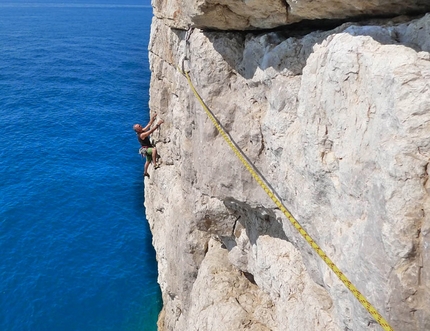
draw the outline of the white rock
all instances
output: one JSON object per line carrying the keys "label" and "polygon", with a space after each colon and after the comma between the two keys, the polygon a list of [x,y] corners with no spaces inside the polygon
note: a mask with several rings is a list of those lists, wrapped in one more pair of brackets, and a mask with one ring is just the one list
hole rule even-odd
{"label": "white rock", "polygon": [[173,28],[186,29],[191,26],[203,29],[236,30],[268,29],[283,26],[305,20],[328,19],[341,19],[380,15],[391,16],[430,11],[430,3],[426,0],[340,0],[324,1],[302,0],[268,0],[264,1],[254,0],[151,0],[155,15],[163,20],[165,24]]}
{"label": "white rock", "polygon": [[[428,37],[430,14],[421,19],[407,23],[365,26],[348,24],[331,31],[311,33],[302,37],[286,38],[280,33],[249,34],[194,31],[190,38],[186,65],[200,94],[238,145],[261,172],[291,212],[342,271],[390,323],[394,330],[413,331],[430,329],[430,239],[428,166],[430,157],[430,69]],[[150,60],[152,73],[150,107],[166,122],[154,136],[164,164],[145,181],[145,203],[157,256],[164,307],[160,320],[160,330],[315,330],[380,330],[375,321],[303,239],[237,159],[204,112],[177,68],[184,54],[185,31],[171,30],[161,19],[154,19],[150,47]],[[223,247],[213,237],[225,243]]]}

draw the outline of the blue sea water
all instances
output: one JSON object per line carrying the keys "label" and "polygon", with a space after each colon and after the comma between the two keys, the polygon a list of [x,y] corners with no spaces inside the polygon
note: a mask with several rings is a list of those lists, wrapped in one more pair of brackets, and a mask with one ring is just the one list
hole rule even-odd
{"label": "blue sea water", "polygon": [[145,217],[143,203],[142,161],[137,153],[138,144],[132,129],[134,122],[145,122],[148,118],[148,99],[149,75],[147,49],[152,11],[148,0],[80,0],[70,1],[0,0],[0,298],[0,331],[91,331],[156,330],[156,320],[161,304],[160,291],[156,282],[157,270],[151,235]]}

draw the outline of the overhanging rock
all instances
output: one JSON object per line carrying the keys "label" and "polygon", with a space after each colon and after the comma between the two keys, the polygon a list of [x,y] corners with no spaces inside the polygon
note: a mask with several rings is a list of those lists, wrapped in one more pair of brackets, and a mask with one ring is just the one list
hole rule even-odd
{"label": "overhanging rock", "polygon": [[306,20],[331,19],[349,19],[357,17],[392,16],[425,12],[430,10],[430,1],[426,0],[345,0],[325,1],[303,0],[175,0],[153,0],[154,13],[156,17],[164,19],[166,25],[173,28],[186,29],[191,26],[202,29],[237,30],[270,29]]}

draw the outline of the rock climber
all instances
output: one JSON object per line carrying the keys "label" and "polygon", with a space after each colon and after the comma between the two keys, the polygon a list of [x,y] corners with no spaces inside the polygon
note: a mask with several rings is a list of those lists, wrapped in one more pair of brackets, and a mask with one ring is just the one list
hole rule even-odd
{"label": "rock climber", "polygon": [[141,146],[139,152],[141,155],[146,157],[146,160],[144,168],[144,176],[147,176],[149,179],[148,168],[150,163],[153,162],[154,166],[154,169],[156,169],[160,166],[157,165],[157,150],[150,140],[150,136],[155,130],[159,128],[164,121],[160,120],[152,129],[151,127],[155,120],[157,114],[154,114],[150,119],[149,123],[144,127],[139,124],[134,124],[133,128],[137,135],[138,140]]}

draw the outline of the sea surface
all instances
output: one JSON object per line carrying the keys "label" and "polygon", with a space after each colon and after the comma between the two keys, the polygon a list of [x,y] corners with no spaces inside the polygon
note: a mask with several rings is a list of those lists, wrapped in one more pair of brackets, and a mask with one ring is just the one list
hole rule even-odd
{"label": "sea surface", "polygon": [[138,143],[131,126],[136,122],[145,123],[148,119],[148,101],[149,75],[147,50],[152,12],[149,0],[82,0],[0,1],[0,331],[95,331],[156,330],[156,321],[161,305],[160,291],[156,281],[157,267],[143,204],[143,161],[138,154]]}

